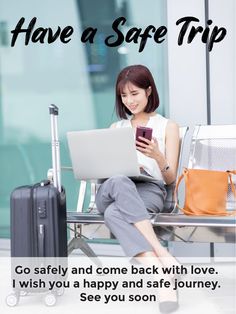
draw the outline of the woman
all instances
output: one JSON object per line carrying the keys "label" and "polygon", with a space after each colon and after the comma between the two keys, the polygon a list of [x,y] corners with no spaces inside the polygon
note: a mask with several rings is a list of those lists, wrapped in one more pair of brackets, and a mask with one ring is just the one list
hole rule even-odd
{"label": "woman", "polygon": [[[163,117],[155,112],[159,105],[159,99],[154,80],[151,73],[145,66],[139,65],[133,65],[123,69],[118,76],[116,84],[116,111],[118,116],[121,120],[113,124],[112,128],[132,127],[135,135],[137,126],[145,126],[153,129],[153,137],[151,141],[141,137],[136,142],[137,153],[141,171],[148,175],[153,177],[153,181],[149,182],[134,182],[128,177],[121,175],[112,177],[106,180],[99,188],[96,197],[96,203],[98,210],[104,214],[105,223],[118,240],[127,256],[138,257],[151,257],[155,259],[157,264],[161,261],[163,265],[167,266],[178,265],[177,261],[169,253],[160,243],[155,234],[149,219],[149,210],[157,212],[162,211],[166,195],[164,184],[170,184],[175,181],[176,177],[179,151],[179,128],[177,124]],[[168,300],[164,302],[160,299],[160,308],[162,312],[170,312],[177,309],[178,304],[176,293],[172,291],[168,296]]]}

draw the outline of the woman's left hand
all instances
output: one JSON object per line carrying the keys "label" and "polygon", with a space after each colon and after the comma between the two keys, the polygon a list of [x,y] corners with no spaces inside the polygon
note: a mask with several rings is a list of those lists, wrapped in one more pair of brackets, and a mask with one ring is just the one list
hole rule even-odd
{"label": "woman's left hand", "polygon": [[[140,141],[136,141],[136,149],[141,152],[148,157],[155,159],[157,158],[160,153],[159,146],[156,138],[153,137],[151,141],[145,138],[140,136],[140,138],[139,136]],[[143,142],[140,142],[141,141]]]}

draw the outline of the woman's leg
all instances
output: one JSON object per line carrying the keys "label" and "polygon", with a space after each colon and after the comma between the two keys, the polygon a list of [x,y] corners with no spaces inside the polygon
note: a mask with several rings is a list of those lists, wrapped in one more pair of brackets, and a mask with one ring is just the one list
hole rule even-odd
{"label": "woman's leg", "polygon": [[157,289],[159,304],[161,312],[171,312],[177,309],[178,305],[178,299],[176,291],[173,289],[172,276],[167,274],[163,274],[162,269],[163,265],[160,260],[157,256],[148,242],[134,225],[126,222],[120,212],[116,207],[113,201],[106,209],[104,214],[105,222],[107,226],[119,241],[122,248],[127,256],[135,256],[135,259],[143,265],[148,266],[157,266],[161,273],[152,278],[155,280],[159,281],[162,279],[166,282],[170,282],[170,287],[166,288],[161,288]]}
{"label": "woman's leg", "polygon": [[116,205],[117,210],[119,210],[122,215],[127,222],[132,223],[146,219],[149,219],[149,215],[146,209],[146,207],[143,201],[139,195],[135,185],[133,181],[127,177],[123,175],[118,175],[110,178],[103,183],[98,190],[96,197],[96,203],[97,207],[100,212],[104,213],[106,209],[113,201]]}
{"label": "woman's leg", "polygon": [[163,266],[159,259],[154,252],[145,252],[137,255],[136,258],[140,263],[141,264],[147,266],[154,266],[158,267],[159,273],[159,274],[153,276],[152,280],[157,280],[155,281],[161,282],[161,280],[164,280],[164,282],[168,282],[171,284],[168,286],[163,286],[156,289],[158,296],[159,306],[161,314],[162,313],[169,313],[173,312],[177,310],[179,306],[178,299],[178,294],[176,290],[174,290],[174,284],[170,275],[166,274],[165,274],[161,271]]}
{"label": "woman's leg", "polygon": [[162,246],[155,233],[153,229],[152,225],[149,220],[143,220],[135,223],[134,225],[144,236],[151,245],[154,251],[158,257],[170,257],[170,255],[166,249]]}
{"label": "woman's leg", "polygon": [[135,184],[128,178],[124,176],[114,176],[103,183],[98,190],[96,197],[96,203],[98,210],[104,214],[105,223],[118,240],[120,243],[127,256],[134,256],[140,253],[154,250],[150,244],[142,234],[134,225],[135,222],[145,220],[149,218],[149,215],[144,204],[137,191]]}
{"label": "woman's leg", "polygon": [[180,266],[180,265],[177,261],[161,244],[157,237],[149,220],[144,220],[137,222],[134,224],[136,228],[140,231],[150,244],[152,246],[154,253],[155,251],[156,256],[158,256],[163,264],[163,265],[168,266],[177,265],[175,266]]}
{"label": "woman's leg", "polygon": [[[145,207],[150,209],[155,212],[161,212],[164,206],[165,199],[166,195],[166,191],[164,185],[162,181],[154,181],[156,182],[137,183],[136,186],[137,190],[145,205]],[[162,246],[156,235],[154,231],[151,223],[149,219],[145,219],[134,223],[135,227],[140,231],[150,244],[155,252],[156,256],[158,256],[165,266],[170,266],[174,265],[179,266],[179,264],[176,260],[167,250],[167,249]]]}
{"label": "woman's leg", "polygon": [[[124,176],[118,176],[108,179],[99,189],[96,198],[96,203],[99,211],[103,212],[105,223],[119,241],[127,256],[133,256],[145,265],[157,265],[161,269],[163,265],[157,255],[166,256],[166,252],[168,253],[161,245],[156,236],[152,228],[147,210],[145,205],[139,194],[135,185],[130,179]],[[167,304],[168,309],[175,310],[177,305],[177,297],[176,292],[171,288],[167,289],[158,289],[159,299],[162,306]],[[171,277],[168,275],[161,274],[158,279],[164,278],[164,279],[172,284]]]}
{"label": "woman's leg", "polygon": [[[149,249],[135,253],[138,254],[147,251],[154,251],[157,256],[161,258],[167,258],[172,265],[177,263],[176,261],[161,244],[155,234],[149,219],[149,215],[146,208],[153,208],[158,210],[157,206],[163,206],[164,200],[164,193],[161,188],[156,184],[141,183],[136,185],[127,176],[119,175],[110,178],[103,183],[101,187],[100,187],[96,196],[96,203],[99,211],[105,214],[105,222],[120,242],[125,244],[128,236],[121,232],[123,226],[122,223],[126,223],[127,230],[129,228],[133,230],[137,229],[135,233],[139,238],[140,242],[140,232],[148,245]],[[135,237],[132,238],[133,243],[138,242]],[[123,240],[119,237],[123,235],[126,240]]]}
{"label": "woman's leg", "polygon": [[114,202],[108,206],[105,211],[104,216],[104,220],[106,225],[112,233],[116,237],[124,251],[127,257],[131,257],[136,256],[144,252],[150,252],[154,253],[152,247],[135,226],[126,221],[120,211],[116,207]]}

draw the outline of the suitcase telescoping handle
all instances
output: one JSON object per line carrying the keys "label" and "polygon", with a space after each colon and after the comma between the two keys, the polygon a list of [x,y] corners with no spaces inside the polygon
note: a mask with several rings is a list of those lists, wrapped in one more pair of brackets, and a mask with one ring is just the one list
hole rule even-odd
{"label": "suitcase telescoping handle", "polygon": [[57,120],[59,112],[58,107],[53,104],[49,106],[49,111],[51,119],[51,131],[52,151],[52,156],[53,176],[53,183],[56,188],[61,192],[61,174],[60,155],[60,147],[58,137],[58,129]]}

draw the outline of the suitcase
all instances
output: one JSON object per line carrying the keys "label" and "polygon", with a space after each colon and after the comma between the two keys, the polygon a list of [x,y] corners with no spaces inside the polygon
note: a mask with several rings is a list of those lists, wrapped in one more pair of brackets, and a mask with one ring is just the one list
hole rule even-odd
{"label": "suitcase", "polygon": [[[14,274],[13,270],[18,262],[18,257],[23,258],[27,257],[27,259],[20,259],[25,266],[39,266],[46,265],[48,261],[47,257],[52,258],[48,262],[56,265],[62,264],[67,266],[67,237],[66,212],[66,196],[64,187],[61,187],[61,179],[60,156],[57,126],[58,109],[55,105],[51,105],[49,109],[51,120],[52,152],[53,174],[53,181],[45,180],[33,185],[29,185],[18,187],[12,192],[10,201],[11,213],[11,255],[12,278],[14,278]],[[31,288],[21,289],[13,287],[15,291],[6,297],[6,301],[7,305],[14,306],[18,304],[21,295],[37,291]],[[64,290],[57,289],[46,294],[44,300],[46,305],[53,306],[56,302],[56,295],[61,295]],[[37,292],[45,292],[45,289],[38,289]],[[63,278],[58,277],[59,280]]]}
{"label": "suitcase", "polygon": [[51,105],[49,109],[51,120],[52,152],[53,174],[53,183],[48,180],[45,180],[32,186],[22,186],[17,188],[12,192],[10,201],[11,213],[11,257],[67,257],[67,237],[66,214],[66,200],[65,189],[61,186],[60,163],[60,156],[57,126],[58,109],[55,105]]}

